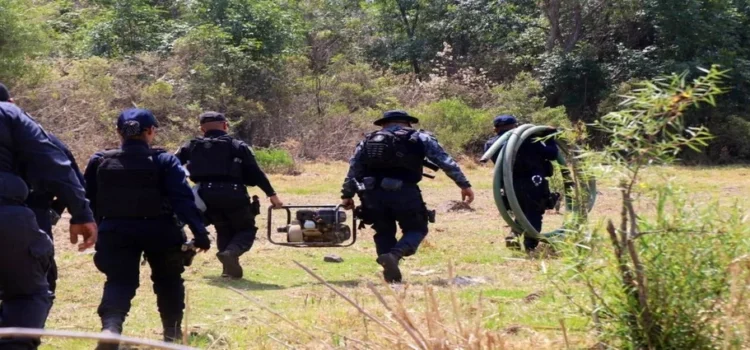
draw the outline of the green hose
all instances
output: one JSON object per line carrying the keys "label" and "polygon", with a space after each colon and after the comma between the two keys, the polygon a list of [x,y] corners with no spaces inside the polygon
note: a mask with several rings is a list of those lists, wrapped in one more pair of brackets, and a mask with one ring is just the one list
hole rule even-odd
{"label": "green hose", "polygon": [[[563,235],[564,229],[560,228],[548,233],[543,234],[537,231],[528,220],[521,209],[513,184],[513,168],[519,148],[528,138],[538,134],[548,134],[557,130],[548,126],[538,126],[530,124],[525,124],[505,133],[485,152],[481,159],[483,162],[491,159],[497,152],[498,156],[495,165],[493,184],[493,191],[495,203],[502,218],[515,232],[522,232],[530,237],[548,242]],[[565,196],[566,210],[573,211],[577,209],[570,194],[573,184],[571,173],[567,166],[566,156],[569,156],[565,147],[558,146],[559,152],[557,161],[561,166],[563,178],[565,185]],[[588,195],[587,211],[592,209],[596,199],[596,183],[593,178],[588,181],[586,190]],[[510,208],[506,207],[503,197],[506,197]]]}

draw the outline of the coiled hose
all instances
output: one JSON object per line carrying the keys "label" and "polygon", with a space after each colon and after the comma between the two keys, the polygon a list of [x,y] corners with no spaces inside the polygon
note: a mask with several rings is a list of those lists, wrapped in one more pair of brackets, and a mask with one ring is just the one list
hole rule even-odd
{"label": "coiled hose", "polygon": [[[557,238],[562,237],[564,232],[564,226],[548,233],[540,233],[530,223],[523,212],[513,185],[513,168],[519,148],[530,137],[537,135],[547,135],[557,132],[555,128],[548,126],[539,126],[531,124],[524,124],[503,134],[482,156],[481,161],[485,162],[491,159],[493,155],[499,152],[495,166],[493,184],[494,201],[501,216],[514,232],[521,232],[530,237],[546,242],[550,242]],[[577,212],[577,205],[573,199],[571,194],[574,184],[572,175],[565,158],[570,156],[566,147],[558,145],[559,151],[557,161],[560,166],[564,185],[564,198],[567,212]],[[596,179],[590,178],[587,182],[586,189],[588,200],[586,211],[590,211],[593,207],[596,200]],[[506,207],[503,197],[506,197],[510,208]]]}

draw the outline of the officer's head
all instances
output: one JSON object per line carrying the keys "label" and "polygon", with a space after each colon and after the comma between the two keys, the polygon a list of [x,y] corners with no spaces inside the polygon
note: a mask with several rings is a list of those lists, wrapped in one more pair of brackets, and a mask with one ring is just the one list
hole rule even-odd
{"label": "officer's head", "polygon": [[496,133],[509,130],[516,128],[518,123],[515,117],[511,115],[500,115],[495,117],[493,121],[494,129]]}
{"label": "officer's head", "polygon": [[123,111],[118,118],[117,123],[117,130],[123,140],[128,140],[132,139],[144,141],[151,145],[156,135],[156,130],[159,126],[155,117],[149,110],[133,108]]}
{"label": "officer's head", "polygon": [[392,110],[390,111],[386,111],[381,118],[375,121],[374,125],[382,127],[387,127],[393,125],[401,125],[410,127],[412,124],[416,124],[420,122],[417,118],[410,115],[405,111],[401,110]]}
{"label": "officer's head", "polygon": [[0,83],[0,102],[8,102],[12,103],[14,102],[10,95],[10,93],[6,86],[4,84]]}
{"label": "officer's head", "polygon": [[199,117],[200,123],[200,128],[203,133],[213,130],[217,130],[228,131],[228,123],[226,117],[221,113],[210,111],[202,113]]}

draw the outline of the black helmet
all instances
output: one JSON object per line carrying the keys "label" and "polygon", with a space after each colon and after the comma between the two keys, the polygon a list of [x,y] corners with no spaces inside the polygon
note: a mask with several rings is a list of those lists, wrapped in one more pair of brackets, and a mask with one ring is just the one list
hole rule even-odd
{"label": "black helmet", "polygon": [[403,121],[407,122],[411,124],[415,124],[419,123],[419,119],[409,115],[406,111],[400,110],[392,110],[390,111],[386,111],[381,118],[375,121],[373,125],[380,126],[386,123],[393,121]]}

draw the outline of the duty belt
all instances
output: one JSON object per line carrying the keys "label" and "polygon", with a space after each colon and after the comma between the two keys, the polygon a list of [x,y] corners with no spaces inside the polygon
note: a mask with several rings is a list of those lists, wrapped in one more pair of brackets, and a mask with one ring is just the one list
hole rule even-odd
{"label": "duty belt", "polygon": [[383,187],[384,179],[386,183],[392,181],[397,181],[401,183],[399,188],[410,187],[417,187],[418,185],[417,183],[407,182],[399,179],[387,177],[366,177],[362,179],[365,190],[372,190],[378,188],[387,189]]}
{"label": "duty belt", "polygon": [[242,184],[227,182],[201,182],[201,189],[229,189],[237,191],[245,191],[246,187]]}

